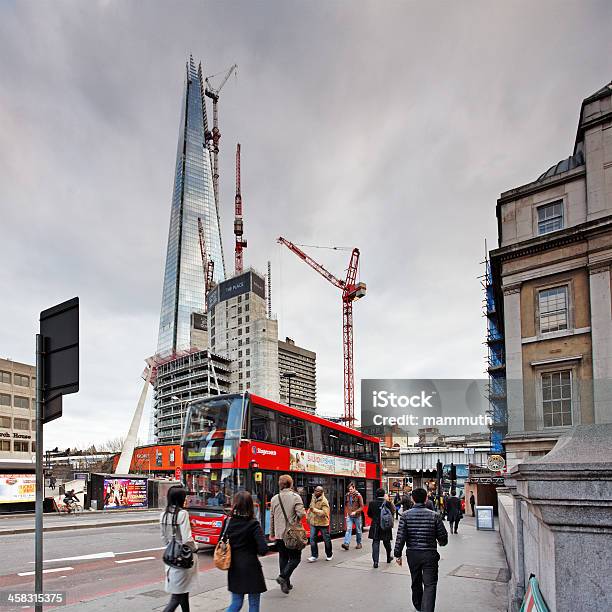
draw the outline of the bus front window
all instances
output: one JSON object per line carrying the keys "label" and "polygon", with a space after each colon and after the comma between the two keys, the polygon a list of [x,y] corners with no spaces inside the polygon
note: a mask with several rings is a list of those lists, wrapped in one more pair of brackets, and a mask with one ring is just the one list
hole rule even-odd
{"label": "bus front window", "polygon": [[185,508],[196,508],[213,507],[227,509],[231,508],[233,497],[236,492],[244,489],[245,476],[242,470],[230,469],[205,469],[192,472],[185,472],[185,484],[189,492],[185,504]]}
{"label": "bus front window", "polygon": [[215,398],[193,402],[189,409],[183,444],[184,464],[205,463],[232,463],[235,459],[241,437],[243,433],[243,400],[240,396],[232,398]]}

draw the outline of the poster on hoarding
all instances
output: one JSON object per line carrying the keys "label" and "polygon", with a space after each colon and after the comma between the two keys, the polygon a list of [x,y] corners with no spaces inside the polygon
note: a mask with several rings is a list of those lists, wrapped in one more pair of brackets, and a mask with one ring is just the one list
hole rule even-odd
{"label": "poster on hoarding", "polygon": [[0,504],[5,503],[35,502],[36,484],[35,474],[0,474]]}
{"label": "poster on hoarding", "polygon": [[147,492],[147,479],[120,478],[108,479],[104,478],[104,498],[103,505],[104,509],[129,508],[144,508],[148,507]]}
{"label": "poster on hoarding", "polygon": [[366,477],[366,465],[365,461],[359,461],[347,458],[338,457],[296,449],[290,449],[290,471],[305,472],[340,475],[354,477]]}

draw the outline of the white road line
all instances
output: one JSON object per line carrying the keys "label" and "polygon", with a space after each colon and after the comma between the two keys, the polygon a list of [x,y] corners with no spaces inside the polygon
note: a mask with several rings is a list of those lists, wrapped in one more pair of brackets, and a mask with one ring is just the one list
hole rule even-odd
{"label": "white road line", "polygon": [[149,552],[161,550],[163,550],[167,547],[162,546],[161,547],[157,547],[153,548],[128,551],[113,553],[116,555],[114,556],[123,555],[137,553],[145,552]]}
{"label": "white road line", "polygon": [[[69,571],[75,569],[72,567],[63,567],[59,568],[44,569],[42,573],[52,573],[65,571]],[[24,572],[16,574],[19,576],[26,576],[33,575],[36,573],[32,571],[33,572]]]}
{"label": "white road line", "polygon": [[153,560],[157,558],[150,556],[149,557],[145,557],[129,559],[121,560],[115,560],[116,565],[117,564],[122,564],[135,562],[149,560]]}
{"label": "white road line", "polygon": [[[51,559],[45,559],[43,563],[47,563],[63,561],[92,560],[92,559],[113,558],[116,554],[112,552],[102,552],[100,553],[96,553],[85,555],[70,557]],[[34,561],[29,561],[30,565],[34,563]]]}

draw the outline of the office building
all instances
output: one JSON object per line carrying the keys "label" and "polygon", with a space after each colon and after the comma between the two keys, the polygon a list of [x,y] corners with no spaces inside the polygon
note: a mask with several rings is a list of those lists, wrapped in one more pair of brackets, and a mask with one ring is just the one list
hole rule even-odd
{"label": "office building", "polygon": [[230,360],[205,350],[190,353],[177,357],[158,366],[154,390],[155,415],[154,420],[154,432],[155,440],[163,444],[173,444],[180,443],[182,429],[184,424],[188,403],[193,400],[230,392]]}
{"label": "office building", "polygon": [[7,461],[12,461],[16,460],[30,462],[35,452],[35,427],[36,407],[35,402],[36,388],[35,367],[27,364],[17,362],[7,359],[0,359],[0,460]]}
{"label": "office building", "polygon": [[[281,402],[304,411],[312,413],[316,412],[316,353],[296,345],[293,339],[288,337],[283,341],[278,341],[278,358],[280,381],[280,394]],[[289,398],[289,385],[292,390]]]}
{"label": "office building", "polygon": [[192,313],[203,313],[205,296],[203,266],[199,242],[198,219],[202,222],[207,254],[214,263],[214,281],[221,282],[225,277],[218,208],[214,192],[211,153],[209,149],[208,126],[201,64],[197,69],[191,57],[187,65],[180,123],[166,260],[160,319],[157,354],[163,356],[189,349]]}
{"label": "office building", "polygon": [[509,467],[526,458],[546,454],[561,436],[578,424],[612,423],[612,307],[611,284],[612,244],[612,83],[583,100],[572,154],[548,169],[535,180],[502,193],[497,203],[498,235],[499,247],[489,253],[492,297],[495,303],[498,365],[503,366],[504,401],[507,405],[507,433],[503,441]]}
{"label": "office building", "polygon": [[231,361],[231,392],[249,391],[275,401],[279,401],[279,378],[278,325],[276,319],[268,317],[266,300],[264,276],[251,269],[219,284],[208,294],[208,323],[211,350]]}

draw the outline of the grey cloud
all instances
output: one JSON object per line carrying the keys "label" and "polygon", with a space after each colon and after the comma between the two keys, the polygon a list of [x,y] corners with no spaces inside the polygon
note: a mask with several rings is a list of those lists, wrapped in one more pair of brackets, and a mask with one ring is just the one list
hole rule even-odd
{"label": "grey cloud", "polygon": [[[338,291],[274,242],[279,234],[300,243],[360,246],[368,297],[355,305],[356,377],[480,377],[484,366],[481,290],[478,281],[486,237],[491,248],[496,240],[495,201],[501,191],[530,180],[571,151],[580,101],[609,79],[611,5],[605,2],[424,3],[394,2],[83,2],[5,2],[0,8],[0,239],[4,253],[0,284],[11,288],[0,304],[0,353],[31,362],[37,314],[44,307],[78,293],[83,307],[83,390],[67,402],[66,418],[50,426],[49,440],[68,446],[76,435],[86,442],[115,437],[125,429],[139,393],[142,361],[155,347],[184,65],[190,51],[204,62],[206,75],[238,62],[240,75],[228,82],[222,96],[222,222],[228,261],[232,250],[233,150],[238,139],[243,145],[243,179],[248,263],[263,270],[269,258],[274,262],[274,309],[281,317],[281,333],[318,352],[319,396],[322,413],[339,413],[342,403],[341,315]],[[347,254],[313,251],[337,275],[346,267]],[[91,411],[106,415],[95,432],[91,432]]]}

